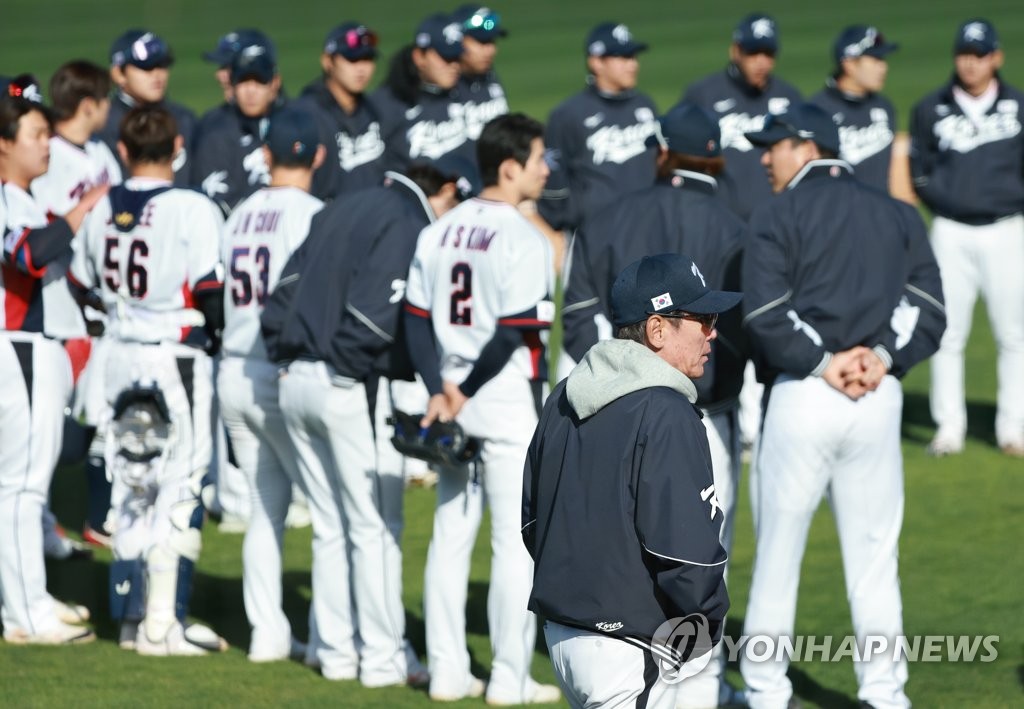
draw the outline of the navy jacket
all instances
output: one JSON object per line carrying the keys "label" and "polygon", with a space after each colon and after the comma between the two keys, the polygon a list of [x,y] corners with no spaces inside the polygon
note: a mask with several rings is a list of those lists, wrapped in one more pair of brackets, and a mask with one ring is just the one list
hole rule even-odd
{"label": "navy jacket", "polygon": [[1000,79],[997,99],[980,125],[975,125],[963,112],[953,97],[954,81],[925,97],[913,108],[911,122],[911,168],[916,192],[925,205],[937,215],[968,224],[981,225],[1024,211],[1024,137],[1021,130],[1024,106],[1024,94]]}
{"label": "navy jacket", "polygon": [[[194,146],[194,136],[197,120],[195,115],[191,110],[180,104],[165,100],[159,104],[169,110],[176,120],[179,132],[183,136],[184,145],[181,153],[176,157],[173,165],[175,173],[174,183],[176,187],[192,187],[190,162]],[[107,123],[95,136],[106,144],[120,164],[120,156],[116,147],[119,140],[120,125],[126,113],[135,105],[133,101],[119,91],[111,100]],[[125,165],[121,164],[122,174],[127,175],[128,171]]]}
{"label": "navy jacket", "polygon": [[[716,195],[716,180],[702,174],[679,170],[673,178],[625,196],[619,201],[598,212],[573,237],[570,265],[567,270],[563,312],[564,344],[567,352],[578,362],[600,336],[598,323],[611,320],[610,294],[612,283],[624,267],[644,256],[662,253],[684,253],[693,258],[711,289],[740,290],[739,273],[741,252],[746,226]],[[718,326],[719,336],[714,342],[704,376],[697,380],[698,404],[707,409],[734,402],[742,385],[743,370],[747,356],[747,345],[738,308],[721,315]]]}
{"label": "navy jacket", "polygon": [[645,188],[654,183],[656,148],[646,146],[646,141],[655,131],[655,104],[647,95],[631,91],[609,96],[589,85],[585,90],[568,99],[552,111],[545,132],[545,142],[553,167],[542,198],[538,203],[541,215],[556,229],[575,228],[593,213],[626,193]]}
{"label": "navy jacket", "polygon": [[854,179],[849,166],[839,160],[820,160],[809,163],[790,183],[785,191],[753,213],[743,258],[744,324],[751,338],[760,381],[768,383],[781,371],[799,378],[822,373],[834,353],[859,345],[873,347],[897,378],[936,351],[946,323],[939,271],[918,210]]}
{"label": "navy jacket", "polygon": [[200,119],[195,135],[195,151],[190,162],[192,174],[191,183],[229,212],[243,200],[270,182],[269,170],[262,149],[272,115],[254,118],[243,115],[235,105],[226,103],[209,111]]}
{"label": "navy jacket", "polygon": [[484,126],[493,119],[510,112],[504,88],[496,74],[491,71],[483,75],[472,75],[462,74],[456,88],[457,94],[462,103],[462,110],[467,129],[468,139],[475,145]]}
{"label": "navy jacket", "polygon": [[858,179],[884,191],[889,190],[889,174],[894,134],[897,125],[893,105],[888,99],[880,94],[870,94],[860,97],[847,94],[838,89],[834,80],[830,78],[824,89],[809,100],[831,114],[839,130],[841,148],[839,157],[852,166]]}
{"label": "navy jacket", "polygon": [[422,190],[402,175],[387,172],[384,186],[356,192],[331,201],[312,220],[309,236],[284,267],[277,287],[267,303],[260,324],[271,361],[286,362],[301,359],[327,362],[337,374],[362,381],[376,375],[412,378],[401,337],[401,307],[405,282],[420,230],[435,218]]}
{"label": "navy jacket", "polygon": [[458,88],[448,91],[419,89],[416,105],[410,105],[397,97],[389,86],[383,85],[371,95],[370,100],[380,119],[382,135],[386,146],[384,162],[385,170],[402,171],[414,161],[430,162],[452,152],[456,152],[476,164],[475,143],[469,139],[468,129],[463,114],[463,107]]}
{"label": "navy jacket", "polygon": [[316,118],[320,141],[326,151],[325,163],[314,173],[311,194],[323,200],[332,199],[340,194],[380,185],[383,178],[385,146],[381,130],[381,122],[369,99],[359,97],[353,114],[346,113],[331,94],[321,78],[307,85],[296,102],[297,106],[308,109]]}
{"label": "navy jacket", "polygon": [[[692,383],[640,344],[614,340],[600,343],[548,399],[528,451],[523,480],[523,539],[536,564],[529,608],[547,620],[612,636],[650,650],[651,637],[664,621],[700,612],[707,618],[710,641],[718,641],[729,602],[723,576],[727,556],[718,539],[724,516],[715,497],[709,446],[699,410],[692,405]],[[682,388],[673,384],[672,378],[685,382]]]}
{"label": "navy jacket", "polygon": [[694,83],[685,92],[684,99],[693,102],[709,111],[718,118],[726,170],[720,180],[724,196],[735,213],[746,220],[756,207],[771,197],[771,187],[760,161],[763,150],[752,145],[745,137],[745,133],[761,130],[768,113],[780,113],[802,100],[800,92],[793,86],[773,75],[764,90],[757,89],[748,83],[735,65],[730,64],[724,72],[718,72]]}

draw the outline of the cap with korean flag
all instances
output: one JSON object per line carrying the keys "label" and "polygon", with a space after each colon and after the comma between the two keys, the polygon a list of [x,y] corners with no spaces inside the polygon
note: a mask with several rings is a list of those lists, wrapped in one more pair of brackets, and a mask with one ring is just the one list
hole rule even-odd
{"label": "cap with korean flag", "polygon": [[617,328],[646,320],[648,316],[661,313],[687,312],[697,314],[710,314],[724,312],[736,306],[743,297],[740,292],[720,291],[709,289],[698,265],[690,258],[681,254],[668,253],[644,257],[626,267],[612,284],[611,295],[612,321]]}

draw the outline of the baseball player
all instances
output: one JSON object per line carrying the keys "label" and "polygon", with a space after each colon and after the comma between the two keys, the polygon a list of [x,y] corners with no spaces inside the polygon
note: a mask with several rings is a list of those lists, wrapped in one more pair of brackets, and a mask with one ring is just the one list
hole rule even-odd
{"label": "baseball player", "polygon": [[[761,131],[745,134],[751,144],[765,147],[763,162],[776,198],[755,210],[743,257],[744,323],[751,337],[760,380],[769,388],[760,443],[751,474],[756,537],[755,563],[744,629],[745,636],[793,637],[801,558],[812,518],[826,491],[837,523],[856,644],[866,648],[866,635],[885,635],[891,648],[903,633],[897,558],[903,507],[902,461],[900,443],[902,392],[898,378],[936,349],[945,323],[940,276],[918,211],[855,179],[849,164],[835,158],[840,148],[838,129],[827,112],[809,102],[767,119]],[[888,652],[854,660],[860,702],[872,707],[910,707],[905,691],[907,664]],[[793,694],[785,656],[754,662],[746,652],[740,662],[751,707],[786,707]]]}
{"label": "baseball player", "polygon": [[913,110],[911,122],[911,167],[916,193],[934,215],[930,238],[940,267],[948,309],[948,326],[931,366],[931,412],[938,429],[928,451],[937,456],[961,453],[967,426],[964,387],[964,350],[970,331],[975,299],[982,292],[997,345],[998,390],[995,429],[997,444],[1006,455],[1024,457],[1024,283],[1021,266],[1024,261],[1024,177],[1021,170],[1024,163],[1024,95],[998,75],[1005,58],[995,28],[985,19],[972,19],[959,26],[954,45],[955,75],[948,84],[922,99]]}
{"label": "baseball player", "polygon": [[604,23],[595,27],[589,34],[584,45],[588,75],[587,88],[557,106],[549,117],[546,133],[550,159],[555,166],[539,205],[540,215],[555,229],[575,228],[595,211],[624,193],[650,186],[655,178],[654,149],[645,143],[655,131],[656,111],[653,101],[646,95],[636,91],[639,68],[638,55],[648,49],[648,44],[636,41],[626,24]]}
{"label": "baseball player", "polygon": [[431,699],[452,700],[484,694],[484,683],[471,674],[465,634],[465,609],[472,547],[486,503],[491,507],[492,559],[487,615],[494,658],[486,700],[493,705],[556,702],[561,695],[555,686],[538,684],[528,674],[536,631],[534,615],[526,610],[533,565],[519,537],[523,458],[536,422],[539,389],[546,376],[542,333],[553,319],[553,265],[549,243],[515,208],[521,201],[539,198],[548,174],[540,123],[521,114],[507,114],[486,125],[476,146],[484,189],[478,198],[467,201],[421,232],[408,278],[405,319],[409,353],[431,396],[422,425],[455,418],[469,435],[484,438],[480,465],[442,470],[437,488],[437,505],[425,572],[424,601]]}
{"label": "baseball player", "polygon": [[[694,403],[698,396],[694,380],[702,376],[710,354],[718,313],[736,307],[741,294],[710,290],[694,261],[679,254],[648,256],[627,266],[611,287],[616,340],[598,343],[549,398],[527,455],[522,494],[522,537],[536,564],[529,607],[545,618],[545,636],[556,674],[572,707],[656,707],[675,709],[690,692],[687,685],[666,682],[665,670],[705,655],[721,637],[729,601],[723,577],[727,556],[719,541],[723,522],[705,429]],[[684,621],[696,637],[677,646],[659,639],[662,628]],[[717,691],[704,706],[718,707]]]}
{"label": "baseball player", "polygon": [[[718,123],[708,112],[684,101],[660,118],[654,141],[658,149],[658,180],[653,187],[625,195],[618,203],[598,212],[576,232],[563,309],[564,340],[567,351],[578,362],[598,340],[611,338],[611,288],[621,270],[644,255],[672,252],[690,254],[702,278],[710,288],[738,289],[740,257],[746,226],[717,196],[717,176],[724,168]],[[722,313],[702,376],[694,382],[710,449],[716,495],[724,515],[720,540],[727,554],[731,553],[735,500],[741,465],[737,406],[747,349],[738,311]],[[724,681],[726,655],[717,647],[715,658],[701,674],[683,682],[679,707],[706,707],[736,703],[738,691]]]}
{"label": "baseball player", "polygon": [[762,152],[745,138],[745,133],[759,130],[769,114],[781,113],[802,98],[797,88],[772,74],[780,47],[777,25],[772,17],[759,13],[753,13],[743,18],[735,27],[729,51],[730,62],[724,72],[718,72],[697,81],[687,88],[683,98],[704,108],[717,116],[721,130],[723,151],[727,166],[721,181],[725,195],[737,215],[746,220],[754,208],[769,198],[771,192],[761,175],[760,161]]}
{"label": "baseball player", "polygon": [[219,203],[229,213],[241,200],[269,183],[269,170],[264,158],[263,146],[272,111],[281,102],[279,96],[281,80],[277,68],[276,49],[270,41],[265,38],[238,49],[230,65],[230,81],[233,87],[233,102],[212,109],[201,118],[195,132],[195,150],[191,161],[192,183],[200,186],[207,196]]}
{"label": "baseball player", "polygon": [[67,288],[61,268],[55,278],[48,275],[48,265],[67,259],[73,237],[88,212],[107,191],[105,184],[86,191],[77,205],[62,217],[50,217],[29,193],[31,181],[46,172],[49,159],[50,125],[42,107],[25,97],[0,97],[0,222],[3,234],[3,257],[0,266],[0,295],[3,299],[3,328],[0,332],[0,357],[3,371],[9,373],[0,386],[0,574],[0,612],[6,641],[15,644],[60,644],[88,642],[96,638],[91,631],[78,625],[90,618],[86,607],[61,603],[47,593],[43,549],[43,512],[62,441],[64,410],[71,392],[71,374],[67,353],[50,329],[54,312],[47,291]]}
{"label": "baseball player", "polygon": [[255,44],[266,44],[270,41],[261,31],[253,29],[239,29],[226,33],[220,37],[215,48],[202,54],[203,59],[217,67],[214,73],[215,78],[222,91],[225,104],[229,104],[233,101],[234,89],[230,79],[230,70],[232,61],[237,53],[243,48]]}
{"label": "baseball player", "polygon": [[494,118],[510,112],[505,91],[493,68],[494,60],[498,51],[497,40],[508,35],[499,15],[488,8],[478,5],[468,4],[461,6],[453,12],[452,19],[460,24],[463,34],[463,51],[460,61],[460,76],[456,89],[462,102],[462,109],[467,128],[469,141],[476,142],[484,125]]}
{"label": "baseball player", "polygon": [[111,77],[118,91],[112,100],[105,127],[96,134],[120,160],[117,146],[121,121],[128,110],[139,105],[159,105],[170,111],[174,117],[183,138],[183,145],[174,158],[175,186],[189,186],[190,172],[188,164],[196,119],[195,115],[190,109],[166,99],[170,67],[174,61],[173,52],[164,39],[149,31],[132,28],[114,40],[110,50]]}
{"label": "baseball player", "polygon": [[314,174],[313,193],[322,199],[329,199],[343,193],[379,185],[383,177],[383,165],[385,146],[381,131],[381,122],[372,103],[367,99],[365,92],[375,72],[378,38],[373,30],[358,22],[346,22],[333,29],[326,37],[320,63],[323,75],[305,87],[298,102],[313,113],[320,129],[320,141],[328,149],[328,158]]}
{"label": "baseball player", "polygon": [[414,161],[435,160],[450,152],[456,152],[471,160],[475,159],[460,101],[455,91],[460,75],[459,61],[463,53],[463,33],[459,24],[445,14],[434,14],[422,21],[417,28],[412,45],[403,48],[392,57],[386,82],[370,96],[381,122],[381,130],[386,147],[384,164],[387,170],[400,171]]}
{"label": "baseball player", "polygon": [[[384,186],[337,197],[312,222],[309,236],[284,269],[280,285],[263,314],[263,331],[271,359],[288,366],[281,384],[280,402],[288,432],[298,452],[299,470],[307,489],[314,532],[313,605],[320,640],[310,651],[325,678],[335,680],[359,678],[364,685],[425,684],[429,678],[405,641],[401,588],[402,470],[380,466],[374,428],[375,400],[389,399],[387,384],[378,388],[378,377],[396,375],[391,365],[396,349],[404,349],[398,325],[405,280],[420,229],[456,203],[457,176],[439,171],[444,161],[430,165],[414,165],[404,174],[388,173]],[[351,547],[351,574],[345,548]],[[356,631],[362,641],[357,650]]]}
{"label": "baseball player", "polygon": [[212,390],[210,358],[202,348],[216,349],[223,316],[223,288],[218,248],[222,219],[216,205],[196,191],[173,188],[173,158],[183,143],[172,113],[161,106],[133,108],[124,118],[118,149],[131,177],[102,201],[86,223],[68,275],[72,288],[83,300],[94,287],[108,316],[109,347],[104,381],[111,419],[118,419],[134,401],[130,397],[142,391],[165,403],[157,407],[172,433],[159,458],[125,458],[117,446],[131,450],[130,441],[108,437],[108,466],[117,460],[112,501],[117,514],[111,569],[111,617],[121,623],[120,645],[147,655],[197,655],[227,647],[208,627],[184,625],[194,564],[199,556],[204,512],[200,496],[211,454],[210,417]]}
{"label": "baseball player", "polygon": [[[49,90],[54,123],[50,146],[50,159],[48,172],[32,181],[31,191],[37,202],[48,214],[66,215],[88,190],[98,185],[115,185],[121,183],[121,170],[106,144],[91,137],[105,125],[109,109],[111,81],[107,70],[89,62],[79,60],[66,63],[55,72],[50,81]],[[103,435],[93,438],[85,466],[88,485],[88,505],[83,538],[93,543],[109,542],[109,530],[105,529],[110,503],[110,486],[103,465]],[[97,338],[85,351],[89,362],[77,384],[74,410],[94,427],[104,404],[102,388],[103,346]],[[65,340],[86,338],[87,325],[66,287],[54,290],[51,302],[54,312],[61,314],[63,321],[55,334]],[[72,258],[69,251],[65,258],[50,265],[48,270],[52,277],[65,271]],[[49,550],[51,538],[63,553],[69,540],[47,534]],[[99,325],[101,315],[93,312]],[[88,323],[94,332],[98,332],[93,323]]]}
{"label": "baseball player", "polygon": [[217,387],[222,415],[237,462],[248,478],[252,493],[252,510],[243,546],[243,597],[252,632],[248,658],[255,663],[281,660],[304,650],[292,637],[289,622],[282,609],[281,564],[282,538],[293,485],[300,482],[296,460],[298,456],[286,432],[278,398],[278,368],[268,360],[259,329],[259,319],[264,304],[276,285],[285,262],[308,235],[310,221],[323,204],[308,194],[313,171],[323,160],[323,148],[318,145],[315,121],[307,112],[285,108],[274,114],[265,148],[272,183],[243,201],[225,222],[220,257],[225,266],[223,357],[219,366]]}
{"label": "baseball player", "polygon": [[889,191],[894,135],[896,126],[895,111],[891,102],[880,93],[884,86],[888,68],[886,57],[899,48],[898,44],[887,42],[884,36],[875,26],[855,25],[844,29],[836,39],[833,47],[834,71],[827,81],[825,88],[809,100],[830,113],[839,129],[840,141],[840,157],[854,168],[857,178],[884,191]]}

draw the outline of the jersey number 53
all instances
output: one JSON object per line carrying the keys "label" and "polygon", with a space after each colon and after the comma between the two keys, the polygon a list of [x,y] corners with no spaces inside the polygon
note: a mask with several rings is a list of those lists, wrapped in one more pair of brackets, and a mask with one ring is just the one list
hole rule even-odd
{"label": "jersey number 53", "polygon": [[254,295],[258,305],[264,305],[269,289],[270,250],[266,245],[256,247],[242,246],[233,248],[229,268],[229,275],[232,300],[235,306],[247,306],[253,301]]}

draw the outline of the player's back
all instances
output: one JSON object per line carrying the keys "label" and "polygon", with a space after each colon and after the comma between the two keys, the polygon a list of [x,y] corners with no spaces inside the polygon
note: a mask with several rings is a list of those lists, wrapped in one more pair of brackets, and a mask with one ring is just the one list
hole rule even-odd
{"label": "player's back", "polygon": [[[496,330],[499,320],[534,309],[553,292],[552,257],[549,242],[510,204],[476,198],[461,204],[421,233],[410,276],[409,301],[415,306],[424,305],[429,307],[441,357],[441,370],[445,379],[460,381],[469,371]],[[528,377],[533,375],[529,363],[517,354],[512,363]]]}
{"label": "player's back", "polygon": [[322,202],[301,189],[290,187],[273,187],[260,190],[239,205],[225,224],[221,246],[221,256],[226,272],[224,299],[225,321],[223,348],[228,355],[266,359],[267,355],[260,332],[260,318],[266,299],[276,286],[283,268],[291,255],[306,239],[312,218],[323,206]]}
{"label": "player's back", "polygon": [[192,190],[173,188],[168,181],[144,178],[130,178],[124,185],[114,188],[90,215],[84,226],[84,239],[72,265],[73,276],[85,287],[98,287],[109,317],[108,332],[117,339],[143,342],[184,341],[192,328],[203,324],[203,317],[194,307],[194,293],[207,281],[219,283],[219,238],[222,221],[219,210],[208,198]]}

